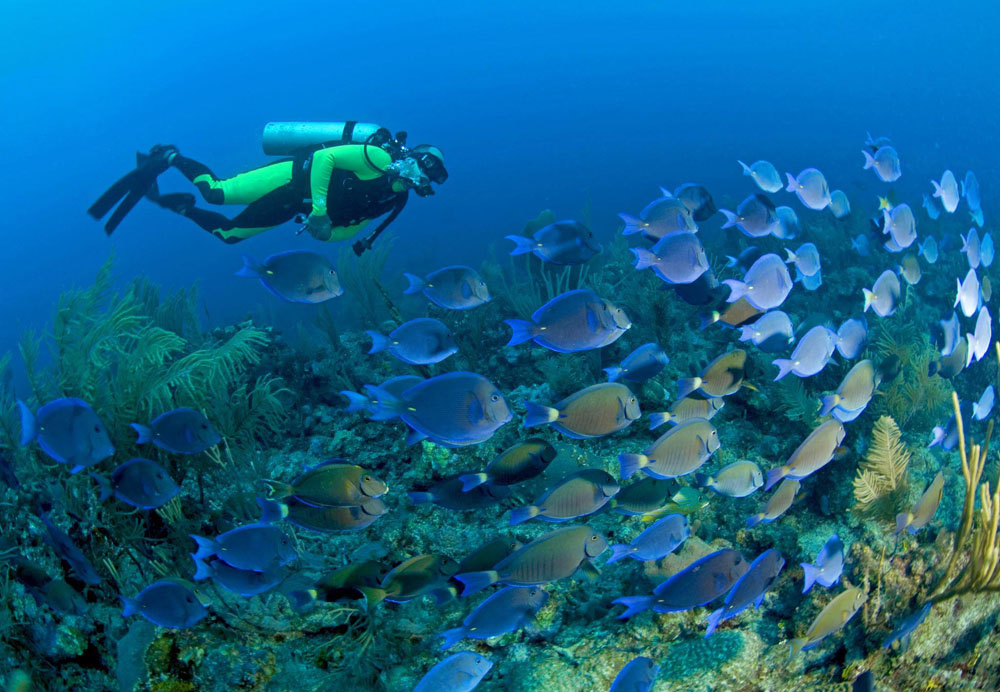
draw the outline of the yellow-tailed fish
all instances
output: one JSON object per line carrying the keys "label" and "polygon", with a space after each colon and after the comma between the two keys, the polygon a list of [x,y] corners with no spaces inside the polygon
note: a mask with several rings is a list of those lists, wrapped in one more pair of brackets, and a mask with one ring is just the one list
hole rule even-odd
{"label": "yellow-tailed fish", "polygon": [[677,400],[667,412],[658,412],[649,415],[651,431],[668,422],[677,425],[695,418],[702,418],[710,421],[725,404],[724,399],[720,397],[715,397],[706,399],[688,396]]}
{"label": "yellow-tailed fish", "polygon": [[769,523],[780,517],[791,505],[800,486],[799,481],[786,478],[777,489],[766,504],[763,511],[748,518],[748,528],[752,528],[759,523]]}
{"label": "yellow-tailed fish", "polygon": [[744,381],[747,353],[744,349],[735,349],[719,356],[706,366],[698,377],[692,378],[683,378],[678,381],[678,398],[683,398],[694,392],[704,397],[721,397],[733,394],[740,389]]}
{"label": "yellow-tailed fish", "polygon": [[945,478],[940,470],[911,511],[898,514],[896,519],[897,523],[896,534],[900,533],[905,529],[911,534],[915,534],[931,521],[937,510],[942,497]]}
{"label": "yellow-tailed fish", "polygon": [[817,616],[803,637],[792,639],[789,643],[791,647],[790,657],[803,650],[807,650],[815,647],[827,636],[841,629],[856,613],[863,606],[867,599],[867,594],[859,589],[853,587],[846,590],[833,599]]}
{"label": "yellow-tailed fish", "polygon": [[871,360],[867,359],[859,362],[846,374],[835,393],[822,398],[822,407],[820,415],[825,416],[837,409],[847,412],[854,412],[864,409],[870,401],[877,385],[877,375],[875,367]]}
{"label": "yellow-tailed fish", "polygon": [[671,429],[650,445],[643,454],[619,454],[621,478],[628,478],[641,469],[648,475],[661,478],[672,478],[686,475],[700,468],[720,446],[718,434],[710,422],[704,419],[693,419]]}
{"label": "yellow-tailed fish", "polygon": [[818,470],[832,460],[835,451],[845,436],[845,430],[843,424],[837,420],[829,420],[816,427],[791,455],[785,465],[768,470],[765,490],[769,489],[782,479],[787,477],[796,480],[802,480]]}
{"label": "yellow-tailed fish", "polygon": [[527,413],[524,423],[525,427],[549,425],[568,436],[577,439],[600,437],[622,430],[642,415],[637,398],[624,384],[607,382],[584,388],[550,407],[526,401]]}
{"label": "yellow-tailed fish", "polygon": [[704,499],[698,490],[690,487],[682,487],[677,493],[673,495],[670,501],[661,508],[647,513],[642,516],[642,522],[652,522],[667,515],[675,513],[690,515],[706,506],[710,503]]}

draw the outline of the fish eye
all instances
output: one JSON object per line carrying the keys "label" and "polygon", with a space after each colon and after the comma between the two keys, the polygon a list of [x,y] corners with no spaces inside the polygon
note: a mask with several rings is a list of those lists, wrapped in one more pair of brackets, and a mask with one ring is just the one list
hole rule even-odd
{"label": "fish eye", "polygon": [[372,479],[373,478],[369,475],[365,475],[363,478],[363,481],[371,481]]}
{"label": "fish eye", "polygon": [[494,393],[495,394],[491,395],[491,401],[495,402],[499,401],[500,398],[499,395]]}
{"label": "fish eye", "polygon": [[598,540],[598,536],[596,535],[592,535],[590,539],[592,541],[596,541]]}

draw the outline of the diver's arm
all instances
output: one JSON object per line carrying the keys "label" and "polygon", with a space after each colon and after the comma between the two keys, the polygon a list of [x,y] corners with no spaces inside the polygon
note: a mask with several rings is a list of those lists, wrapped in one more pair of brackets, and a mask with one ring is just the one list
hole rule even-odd
{"label": "diver's arm", "polygon": [[317,150],[313,155],[310,173],[310,187],[312,202],[311,214],[316,216],[327,215],[327,198],[331,175],[335,169],[352,171],[360,180],[369,180],[382,176],[392,160],[389,154],[377,146],[355,145],[343,145]]}

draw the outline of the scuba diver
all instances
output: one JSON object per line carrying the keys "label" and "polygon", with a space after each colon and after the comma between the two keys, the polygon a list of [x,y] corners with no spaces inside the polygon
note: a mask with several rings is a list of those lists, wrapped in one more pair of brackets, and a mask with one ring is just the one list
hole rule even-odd
{"label": "scuba diver", "polygon": [[[173,145],[157,145],[146,155],[137,152],[137,167],[114,184],[87,210],[98,221],[116,207],[104,227],[109,236],[142,197],[190,219],[226,244],[236,243],[294,219],[304,224],[301,228],[322,242],[353,238],[373,220],[388,215],[373,231],[353,245],[354,252],[360,256],[405,207],[411,188],[419,197],[435,194],[430,183],[443,184],[448,176],[440,149],[424,143],[407,149],[405,132],[392,133],[377,125],[352,121],[329,123],[268,123],[263,132],[264,154],[286,157],[276,162],[221,180],[205,165],[181,154]],[[192,193],[159,193],[157,177],[173,166],[195,185],[206,203],[221,205],[247,205],[234,218],[195,206],[196,198]]]}

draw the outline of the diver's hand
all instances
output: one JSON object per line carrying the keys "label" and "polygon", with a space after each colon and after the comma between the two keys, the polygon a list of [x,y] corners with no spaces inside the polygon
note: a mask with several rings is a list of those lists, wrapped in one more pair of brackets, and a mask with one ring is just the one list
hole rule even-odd
{"label": "diver's hand", "polygon": [[316,240],[326,241],[330,240],[332,233],[332,224],[328,215],[324,214],[320,215],[310,214],[305,222],[304,229],[308,231]]}

